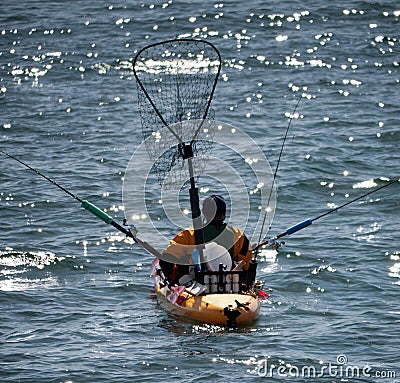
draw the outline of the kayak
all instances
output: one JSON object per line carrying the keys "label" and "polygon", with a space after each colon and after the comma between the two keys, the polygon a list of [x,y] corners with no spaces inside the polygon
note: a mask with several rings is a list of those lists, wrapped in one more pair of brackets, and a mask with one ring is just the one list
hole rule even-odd
{"label": "kayak", "polygon": [[171,316],[178,319],[231,327],[251,323],[256,319],[260,311],[260,300],[258,295],[253,291],[242,293],[203,293],[196,295],[189,289],[184,286],[178,286],[172,287],[165,283],[161,275],[155,274],[154,278],[156,295],[159,303],[166,311]]}

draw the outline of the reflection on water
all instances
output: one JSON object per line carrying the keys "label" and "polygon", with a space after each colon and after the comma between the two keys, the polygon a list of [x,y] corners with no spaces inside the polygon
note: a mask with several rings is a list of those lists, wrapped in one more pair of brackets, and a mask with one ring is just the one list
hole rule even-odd
{"label": "reflection on water", "polygon": [[[5,291],[9,292],[14,291],[23,291],[32,290],[40,288],[47,288],[58,285],[58,278],[51,276],[47,276],[49,277],[33,279],[29,278],[23,278],[15,277],[11,279],[0,280],[0,291]],[[0,273],[3,274],[3,269]]]}
{"label": "reflection on water", "polygon": [[57,257],[54,253],[41,251],[37,252],[26,252],[16,251],[9,247],[5,247],[7,248],[3,251],[0,250],[0,266],[9,267],[17,267],[22,266],[31,267],[35,267],[39,269],[43,269],[44,267],[55,263],[64,259],[64,257]]}
{"label": "reflection on water", "polygon": [[27,276],[28,270],[32,270],[40,271],[51,265],[58,263],[65,259],[64,257],[57,257],[54,253],[41,251],[37,252],[27,252],[17,251],[7,246],[4,250],[0,251],[0,266],[2,267],[0,271],[0,291],[22,291],[35,289],[40,287],[43,288],[47,288],[58,284],[56,277],[51,276],[44,274],[43,277],[37,277],[37,273],[33,278]]}
{"label": "reflection on water", "polygon": [[[389,268],[389,274],[388,272],[389,277],[394,278],[398,279],[397,280],[392,282],[393,283],[391,284],[400,285],[400,252],[394,252],[394,253],[390,255],[390,260],[394,260],[396,262],[391,266]],[[389,253],[386,253],[386,255],[389,255]]]}

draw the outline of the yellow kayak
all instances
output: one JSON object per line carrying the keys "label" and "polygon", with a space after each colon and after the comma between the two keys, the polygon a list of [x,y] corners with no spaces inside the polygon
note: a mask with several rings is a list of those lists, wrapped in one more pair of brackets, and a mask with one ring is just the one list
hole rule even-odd
{"label": "yellow kayak", "polygon": [[197,295],[197,296],[186,290],[179,291],[170,289],[162,280],[159,275],[155,275],[155,290],[159,302],[171,316],[183,319],[196,321],[209,324],[228,326],[235,327],[236,325],[250,323],[256,319],[260,311],[260,303],[259,299],[255,293],[214,293]]}

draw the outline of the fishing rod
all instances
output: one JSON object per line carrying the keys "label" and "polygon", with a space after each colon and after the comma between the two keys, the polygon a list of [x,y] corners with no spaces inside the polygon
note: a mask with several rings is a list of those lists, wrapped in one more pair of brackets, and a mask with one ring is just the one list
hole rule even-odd
{"label": "fishing rod", "polygon": [[25,162],[10,154],[2,150],[0,150],[1,153],[10,158],[16,161],[22,165],[48,181],[57,187],[76,200],[81,203],[81,206],[101,220],[106,223],[111,225],[118,230],[123,233],[128,237],[133,239],[135,243],[136,243],[153,255],[160,258],[161,254],[149,244],[139,239],[136,235],[133,230],[129,230],[125,228],[118,223],[114,221],[112,217],[92,203],[84,199],[81,199],[78,195],[74,194],[61,185],[57,182],[44,174],[37,169],[31,166]]}
{"label": "fishing rod", "polygon": [[273,238],[271,238],[258,244],[254,249],[254,251],[265,245],[269,245],[275,249],[279,248],[280,244],[276,240],[281,238],[287,235],[293,234],[301,230],[306,227],[310,226],[313,222],[318,220],[351,204],[365,197],[385,188],[396,183],[400,181],[400,179],[397,179],[390,182],[375,189],[364,194],[333,209],[327,211],[311,219],[310,218],[303,221],[292,226]]}
{"label": "fishing rod", "polygon": [[[274,173],[270,191],[269,194],[267,204],[267,209],[268,207],[271,199],[274,186],[281,159],[283,152],[284,147],[288,134],[292,121],[298,106],[302,98],[302,94],[296,104],[290,117],[288,124],[282,144],[278,159]],[[259,242],[261,241],[266,219],[268,212],[268,210],[266,209],[263,220],[262,224],[258,241]],[[271,227],[272,226],[270,226],[267,232],[267,234]]]}

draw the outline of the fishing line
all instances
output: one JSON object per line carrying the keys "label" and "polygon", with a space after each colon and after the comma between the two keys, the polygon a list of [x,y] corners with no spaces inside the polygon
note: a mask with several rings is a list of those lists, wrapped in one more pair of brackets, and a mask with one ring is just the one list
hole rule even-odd
{"label": "fishing line", "polygon": [[397,179],[392,181],[391,181],[387,184],[381,186],[373,190],[366,193],[365,194],[337,207],[322,214],[311,220],[314,221],[315,221],[336,211],[346,206],[363,198],[382,189],[387,187],[399,181],[399,179]]}
{"label": "fishing line", "polygon": [[83,200],[76,195],[72,193],[54,180],[50,178],[28,164],[12,155],[2,150],[0,150],[0,152],[12,159],[18,162],[24,166],[37,174],[53,184],[54,185],[78,201],[82,203],[83,203]]}
{"label": "fishing line", "polygon": [[[282,144],[278,159],[273,177],[272,183],[267,203],[267,207],[264,216],[262,224],[258,241],[259,242],[261,241],[267,215],[268,215],[268,208],[271,198],[274,186],[282,155],[284,147],[288,134],[291,124],[298,106],[302,98],[302,94],[296,104],[290,117],[288,124]],[[271,229],[271,225],[270,225],[266,234],[264,235],[267,235],[269,230]]]}
{"label": "fishing line", "polygon": [[134,240],[138,244],[147,251],[156,257],[160,257],[161,255],[158,251],[146,242],[139,239],[132,231],[125,228],[113,220],[113,218],[95,205],[86,200],[83,200],[75,194],[71,192],[57,182],[30,165],[14,156],[2,150],[0,150],[1,153],[14,160],[35,173],[41,177],[45,179],[60,189],[73,198],[81,203],[81,206],[93,214],[101,220],[106,223],[111,225],[118,230]]}
{"label": "fishing line", "polygon": [[[318,220],[351,204],[365,197],[385,188],[396,183],[400,181],[400,179],[396,179],[388,183],[366,193],[360,196],[337,207],[319,215],[314,218],[310,219],[310,218],[303,221],[289,228],[272,239],[273,241],[280,238],[284,237],[284,236],[293,234],[298,231],[306,227],[310,226],[313,222]],[[254,249],[256,250],[261,247],[268,244],[272,240],[270,239],[257,245]]]}

